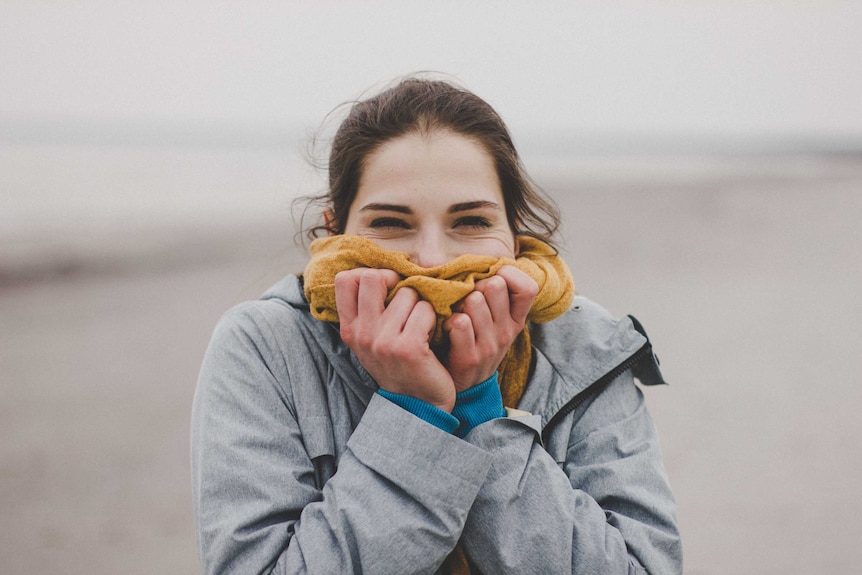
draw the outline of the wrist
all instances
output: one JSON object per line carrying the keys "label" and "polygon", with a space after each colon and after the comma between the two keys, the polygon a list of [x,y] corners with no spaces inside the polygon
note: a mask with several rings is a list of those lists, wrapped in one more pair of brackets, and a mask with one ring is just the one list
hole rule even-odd
{"label": "wrist", "polygon": [[447,411],[438,406],[412,396],[395,393],[387,391],[381,388],[376,392],[388,400],[430,424],[448,433],[454,433],[461,423],[457,418]]}
{"label": "wrist", "polygon": [[466,436],[472,429],[481,424],[496,418],[505,417],[505,410],[503,406],[501,393],[498,383],[498,376],[496,371],[491,377],[479,384],[457,394],[455,404],[452,410],[452,415],[458,419],[459,425],[455,433],[460,437]]}

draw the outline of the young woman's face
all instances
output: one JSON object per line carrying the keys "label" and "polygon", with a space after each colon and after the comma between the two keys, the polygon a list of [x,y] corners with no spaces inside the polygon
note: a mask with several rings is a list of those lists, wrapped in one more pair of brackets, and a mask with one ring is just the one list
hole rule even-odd
{"label": "young woman's face", "polygon": [[516,240],[507,220],[501,188],[491,155],[478,142],[450,131],[436,130],[426,134],[411,133],[386,142],[367,158],[356,196],[348,212],[344,233],[363,236],[372,240],[385,249],[409,253],[413,262],[423,267],[435,267],[464,254],[486,255],[497,257],[514,257],[516,250]]}

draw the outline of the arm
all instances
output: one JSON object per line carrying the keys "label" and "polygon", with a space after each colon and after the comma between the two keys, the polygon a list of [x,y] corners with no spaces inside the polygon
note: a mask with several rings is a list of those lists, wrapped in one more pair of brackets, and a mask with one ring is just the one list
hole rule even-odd
{"label": "arm", "polygon": [[656,431],[630,373],[623,374],[575,414],[565,461],[560,465],[538,444],[538,417],[494,420],[476,428],[466,439],[493,455],[493,465],[472,509],[462,537],[471,560],[495,573],[618,573],[659,575],[681,573],[681,549],[675,521],[675,506],[661,461]]}
{"label": "arm", "polygon": [[[319,490],[315,483],[314,466],[305,449],[302,432],[296,420],[290,381],[292,377],[314,377],[314,365],[286,364],[285,351],[276,345],[280,338],[290,338],[291,346],[304,346],[300,329],[281,326],[277,336],[258,307],[246,306],[227,314],[217,327],[203,364],[195,398],[192,426],[192,454],[194,505],[202,570],[206,573],[353,573],[364,569],[379,573],[432,572],[446,557],[459,538],[469,509],[490,465],[490,455],[423,422],[379,396],[373,397],[339,462],[338,472]],[[314,358],[314,350],[298,350],[293,356]]]}

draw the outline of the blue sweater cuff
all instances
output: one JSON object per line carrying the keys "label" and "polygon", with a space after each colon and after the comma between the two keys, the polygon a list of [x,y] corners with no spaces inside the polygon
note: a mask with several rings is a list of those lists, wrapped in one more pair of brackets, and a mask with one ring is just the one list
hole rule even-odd
{"label": "blue sweater cuff", "polygon": [[501,393],[498,383],[498,376],[496,371],[492,376],[483,382],[456,395],[456,401],[451,415],[457,418],[460,424],[454,433],[459,437],[463,438],[475,427],[492,419],[505,417],[506,413],[503,406]]}
{"label": "blue sweater cuff", "polygon": [[414,397],[390,392],[382,389],[378,389],[378,393],[388,400],[392,402],[430,424],[450,434],[455,432],[460,423],[458,419],[451,414],[431,404],[418,399]]}

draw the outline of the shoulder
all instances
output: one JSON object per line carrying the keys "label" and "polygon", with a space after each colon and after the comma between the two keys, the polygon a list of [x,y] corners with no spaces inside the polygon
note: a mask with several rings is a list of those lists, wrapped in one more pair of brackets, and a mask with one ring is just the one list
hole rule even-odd
{"label": "shoulder", "polygon": [[257,300],[245,301],[235,305],[223,314],[218,324],[220,328],[245,331],[260,334],[274,331],[295,330],[314,325],[315,321],[308,309],[308,305],[303,296],[300,281],[296,276],[288,275],[270,288]]}
{"label": "shoulder", "polygon": [[612,361],[616,358],[628,356],[638,350],[648,339],[636,329],[631,317],[617,318],[602,306],[583,296],[576,296],[568,311],[550,322],[531,326],[531,338],[534,346],[554,363],[574,361],[581,365],[604,359]]}
{"label": "shoulder", "polygon": [[249,354],[269,360],[282,360],[293,355],[308,358],[309,349],[329,349],[341,345],[334,325],[321,322],[312,317],[302,294],[300,282],[296,276],[288,276],[267,291],[261,299],[242,302],[234,306],[223,314],[216,325],[210,347],[229,348],[234,356]]}
{"label": "shoulder", "polygon": [[222,343],[234,345],[238,342],[244,342],[262,354],[277,348],[280,341],[293,340],[305,331],[304,326],[309,321],[302,312],[275,300],[259,300],[255,301],[245,301],[234,306],[223,314],[217,323],[213,335],[211,345]]}
{"label": "shoulder", "polygon": [[312,388],[326,385],[326,370],[321,371],[320,366],[330,363],[329,357],[343,355],[337,330],[334,326],[315,320],[304,305],[295,305],[283,292],[275,292],[263,299],[239,303],[224,313],[218,321],[204,357],[198,380],[198,396],[207,397],[212,395],[228,397],[271,397],[274,392],[285,406],[293,405],[296,394],[316,393]]}
{"label": "shoulder", "polygon": [[642,383],[649,385],[664,383],[657,359],[644,329],[633,316],[615,317],[599,304],[579,295],[567,312],[549,323],[531,325],[530,332],[534,358],[533,372],[523,402],[527,410],[550,418],[555,411],[592,385],[613,375],[629,371]]}

